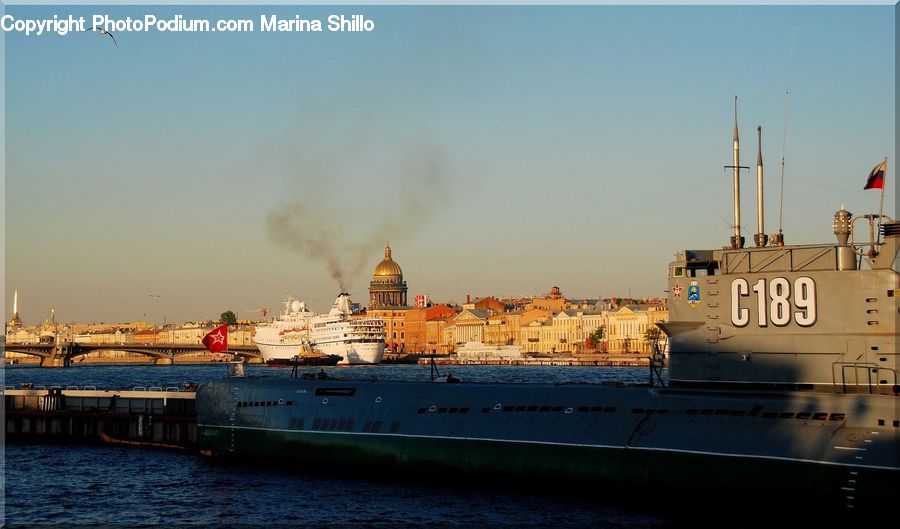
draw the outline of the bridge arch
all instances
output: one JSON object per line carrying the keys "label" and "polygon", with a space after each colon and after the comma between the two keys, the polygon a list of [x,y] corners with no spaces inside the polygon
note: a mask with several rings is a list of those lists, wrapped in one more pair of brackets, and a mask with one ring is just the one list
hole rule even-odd
{"label": "bridge arch", "polygon": [[[74,358],[82,357],[91,353],[103,351],[121,351],[145,356],[158,363],[171,363],[175,358],[200,353],[206,353],[206,348],[200,344],[99,344],[66,342],[58,345],[52,344],[26,344],[6,343],[3,348],[6,352],[23,354],[35,356],[41,359],[42,365],[49,360],[64,359],[66,364]],[[235,346],[228,352],[241,358],[245,361],[258,361],[262,358],[256,346]]]}
{"label": "bridge arch", "polygon": [[48,358],[53,356],[53,349],[46,347],[31,347],[26,344],[6,344],[4,347],[4,353],[10,352],[11,353],[24,354],[34,356],[41,358]]}

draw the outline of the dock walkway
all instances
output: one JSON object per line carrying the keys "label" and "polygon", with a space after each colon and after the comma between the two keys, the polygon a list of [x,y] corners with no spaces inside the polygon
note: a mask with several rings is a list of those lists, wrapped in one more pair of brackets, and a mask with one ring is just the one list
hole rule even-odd
{"label": "dock walkway", "polygon": [[99,390],[92,387],[83,388],[39,387],[25,385],[18,389],[7,387],[4,391],[6,438],[11,441],[76,442],[121,444],[135,446],[153,446],[170,448],[189,449],[196,447],[196,390],[194,386],[159,388],[135,387],[129,390]]}

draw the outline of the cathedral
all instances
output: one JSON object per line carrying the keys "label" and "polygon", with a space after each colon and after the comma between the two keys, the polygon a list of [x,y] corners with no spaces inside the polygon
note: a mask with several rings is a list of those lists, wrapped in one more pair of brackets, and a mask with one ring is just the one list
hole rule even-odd
{"label": "cathedral", "polygon": [[393,307],[405,307],[407,303],[407,292],[408,288],[404,280],[401,268],[392,258],[390,245],[387,245],[384,251],[384,258],[375,268],[369,290],[370,292],[369,309],[375,309]]}

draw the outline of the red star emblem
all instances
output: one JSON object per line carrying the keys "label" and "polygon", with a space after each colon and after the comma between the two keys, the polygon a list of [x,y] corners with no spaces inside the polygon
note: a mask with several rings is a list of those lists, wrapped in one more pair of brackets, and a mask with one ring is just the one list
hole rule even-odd
{"label": "red star emblem", "polygon": [[224,344],[225,337],[221,331],[220,331],[215,334],[211,335],[212,342],[214,343],[221,344],[225,345]]}
{"label": "red star emblem", "polygon": [[680,299],[682,296],[683,289],[680,285],[680,284],[676,282],[676,283],[672,289],[673,299]]}

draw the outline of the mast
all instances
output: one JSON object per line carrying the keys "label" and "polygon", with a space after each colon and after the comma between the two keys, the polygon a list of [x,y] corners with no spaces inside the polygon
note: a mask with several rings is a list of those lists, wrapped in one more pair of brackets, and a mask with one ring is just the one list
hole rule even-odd
{"label": "mast", "polygon": [[883,214],[884,190],[887,180],[887,157],[885,156],[883,164],[884,164],[884,173],[882,177],[882,185],[880,191],[880,202],[879,215],[877,235],[877,243],[880,248],[881,241],[881,227],[883,220]]}
{"label": "mast", "polygon": [[757,173],[757,202],[758,230],[754,237],[754,241],[757,247],[762,247],[766,246],[768,238],[764,230],[764,205],[763,182],[763,165],[761,149],[761,126],[757,126],[758,136],[758,150]]}
{"label": "mast", "polygon": [[732,249],[739,249],[744,247],[744,239],[741,235],[740,216],[740,179],[739,172],[741,168],[749,169],[749,167],[742,167],[739,163],[739,138],[737,118],[737,96],[734,97],[734,117],[733,140],[733,166],[725,166],[725,168],[733,168],[734,212],[734,234],[731,238],[731,245]]}

